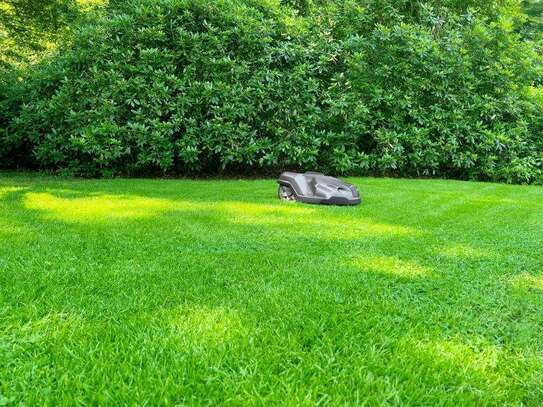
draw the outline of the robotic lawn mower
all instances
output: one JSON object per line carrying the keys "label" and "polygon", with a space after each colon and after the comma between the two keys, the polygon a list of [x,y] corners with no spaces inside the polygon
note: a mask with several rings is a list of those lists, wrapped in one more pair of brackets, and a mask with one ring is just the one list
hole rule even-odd
{"label": "robotic lawn mower", "polygon": [[343,205],[356,205],[360,204],[361,200],[359,193],[356,187],[350,184],[345,183],[338,179],[316,172],[297,173],[293,172],[283,172],[277,181],[279,185],[278,196],[281,200],[292,200],[314,204]]}

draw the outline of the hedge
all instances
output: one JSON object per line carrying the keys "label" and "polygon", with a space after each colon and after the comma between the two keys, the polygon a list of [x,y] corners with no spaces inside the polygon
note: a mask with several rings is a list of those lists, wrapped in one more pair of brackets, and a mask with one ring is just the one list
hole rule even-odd
{"label": "hedge", "polygon": [[171,174],[276,171],[283,169],[321,170],[339,174],[433,176],[526,183],[543,181],[542,97],[537,85],[541,72],[536,43],[522,39],[515,31],[517,15],[514,6],[498,8],[458,6],[459,2],[355,1],[328,1],[281,4],[270,0],[135,0],[116,4],[85,23],[57,53],[26,72],[2,83],[0,156],[7,166],[31,166],[84,176]]}

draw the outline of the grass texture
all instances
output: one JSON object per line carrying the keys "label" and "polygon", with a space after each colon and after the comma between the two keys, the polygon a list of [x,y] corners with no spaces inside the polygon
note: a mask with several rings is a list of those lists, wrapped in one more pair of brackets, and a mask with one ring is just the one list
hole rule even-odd
{"label": "grass texture", "polygon": [[543,401],[543,188],[439,180],[351,179],[360,189],[364,200],[359,207],[328,207],[279,202],[274,180],[83,180],[56,178],[27,173],[0,173],[0,404],[52,405],[219,405],[467,405],[541,405]]}

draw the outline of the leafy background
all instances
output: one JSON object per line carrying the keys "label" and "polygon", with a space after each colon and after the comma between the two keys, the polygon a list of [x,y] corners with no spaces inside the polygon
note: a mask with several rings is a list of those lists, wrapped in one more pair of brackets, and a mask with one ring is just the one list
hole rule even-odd
{"label": "leafy background", "polygon": [[534,1],[496,0],[492,1],[322,0],[119,0],[110,2],[65,0],[32,1],[10,0],[1,3],[0,157],[4,167],[29,167],[87,176],[259,173],[284,169],[317,169],[338,174],[446,177],[524,183],[543,183],[543,158],[540,29],[541,3]]}

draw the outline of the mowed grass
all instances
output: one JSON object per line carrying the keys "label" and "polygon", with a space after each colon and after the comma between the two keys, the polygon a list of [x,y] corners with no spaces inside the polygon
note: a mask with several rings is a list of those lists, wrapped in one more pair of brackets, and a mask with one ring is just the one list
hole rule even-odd
{"label": "mowed grass", "polygon": [[543,188],[439,180],[351,179],[360,189],[364,200],[359,207],[324,207],[277,201],[274,180],[74,180],[26,174],[0,173],[0,403],[33,405],[162,404],[291,405],[385,404],[396,405],[541,405],[543,401]]}

